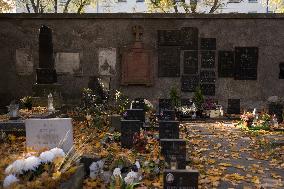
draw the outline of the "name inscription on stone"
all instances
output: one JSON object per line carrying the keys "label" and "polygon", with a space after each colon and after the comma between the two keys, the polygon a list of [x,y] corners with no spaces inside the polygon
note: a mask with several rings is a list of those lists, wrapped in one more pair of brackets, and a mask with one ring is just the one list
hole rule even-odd
{"label": "name inscription on stone", "polygon": [[218,56],[218,76],[221,77],[234,77],[234,52],[232,51],[219,51]]}
{"label": "name inscription on stone", "polygon": [[179,77],[180,75],[180,49],[179,47],[163,46],[161,47],[159,47],[158,58],[158,76],[161,77]]}
{"label": "name inscription on stone", "polygon": [[198,51],[184,51],[183,56],[184,54],[183,59],[183,73],[186,74],[197,74],[198,72]]}

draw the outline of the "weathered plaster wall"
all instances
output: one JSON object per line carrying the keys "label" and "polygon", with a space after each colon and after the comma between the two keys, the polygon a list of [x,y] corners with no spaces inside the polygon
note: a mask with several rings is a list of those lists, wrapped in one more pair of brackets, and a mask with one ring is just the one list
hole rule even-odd
{"label": "weathered plaster wall", "polygon": [[[0,105],[3,105],[13,98],[32,94],[32,87],[35,81],[35,70],[38,64],[38,37],[40,25],[45,24],[53,29],[53,37],[54,51],[62,53],[79,53],[80,63],[80,69],[74,59],[76,70],[67,68],[68,72],[58,75],[58,82],[63,85],[63,93],[65,97],[78,98],[82,88],[87,87],[90,76],[99,76],[99,55],[100,49],[116,48],[116,73],[112,76],[111,89],[122,89],[129,97],[145,97],[153,100],[168,97],[170,87],[175,86],[180,87],[180,78],[158,78],[157,69],[158,64],[157,53],[157,30],[164,29],[179,29],[183,27],[197,27],[199,31],[199,37],[212,37],[217,39],[217,50],[234,50],[234,46],[255,46],[259,48],[258,79],[250,81],[241,81],[228,78],[216,78],[216,98],[226,107],[228,98],[240,98],[242,107],[261,107],[267,98],[274,95],[284,97],[284,80],[278,79],[279,69],[279,63],[284,61],[284,15],[269,15],[259,14],[247,15],[241,14],[227,15],[201,15],[169,14],[109,14],[63,15],[9,14],[1,14],[0,20]],[[132,43],[134,39],[131,28],[135,25],[141,25],[144,29],[144,38],[145,47],[154,51],[154,74],[155,82],[153,87],[136,86],[120,87],[120,79],[121,49]],[[22,56],[27,65],[27,73],[17,73],[20,65],[21,72],[25,63],[18,61]],[[182,93],[182,97],[189,97],[193,93]],[[32,60],[34,72],[30,73],[30,66]],[[78,58],[77,54],[71,55]],[[26,56],[21,52],[27,52]]]}

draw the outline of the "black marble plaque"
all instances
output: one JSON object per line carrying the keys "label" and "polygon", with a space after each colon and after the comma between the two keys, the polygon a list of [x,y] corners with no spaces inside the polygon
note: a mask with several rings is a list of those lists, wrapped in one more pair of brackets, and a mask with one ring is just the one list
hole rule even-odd
{"label": "black marble plaque", "polygon": [[163,175],[164,185],[164,189],[198,189],[198,182],[199,172],[196,170],[177,170],[165,169]]}
{"label": "black marble plaque", "polygon": [[228,103],[227,112],[229,114],[240,114],[240,99],[228,99]]}
{"label": "black marble plaque", "polygon": [[201,68],[215,68],[215,51],[201,51]]}
{"label": "black marble plaque", "polygon": [[158,76],[161,77],[179,77],[180,75],[180,49],[179,47],[163,46],[164,47],[159,47],[158,54]]}
{"label": "black marble plaque", "polygon": [[180,46],[181,44],[181,31],[179,30],[158,30],[158,45],[161,46]]}
{"label": "black marble plaque", "polygon": [[159,139],[178,139],[179,137],[179,122],[177,121],[159,121]]}
{"label": "black marble plaque", "polygon": [[183,62],[183,63],[184,71],[183,69],[184,74],[197,74],[198,72],[198,51],[184,51]]}
{"label": "black marble plaque", "polygon": [[192,106],[193,102],[192,99],[186,98],[182,98],[181,101],[181,106],[188,106],[188,107]]}
{"label": "black marble plaque", "polygon": [[279,79],[284,79],[284,63],[280,63],[279,66],[279,71],[280,69],[279,75]]}
{"label": "black marble plaque", "polygon": [[161,115],[161,120],[175,120],[176,117],[175,112],[174,110],[164,110]]}
{"label": "black marble plaque", "polygon": [[144,100],[144,98],[137,98],[133,101],[132,105],[132,109],[141,109],[145,110],[146,106]]}
{"label": "black marble plaque", "polygon": [[130,120],[140,120],[141,122],[145,122],[145,113],[144,109],[127,109],[126,112],[127,110],[127,114],[125,118],[125,119]]}
{"label": "black marble plaque", "polygon": [[159,113],[161,113],[165,110],[172,110],[173,108],[171,101],[171,99],[159,99]]}
{"label": "black marble plaque", "polygon": [[215,84],[211,84],[213,83],[209,84],[202,84],[200,85],[201,89],[203,95],[210,96],[214,96],[215,94]]}
{"label": "black marble plaque", "polygon": [[183,75],[181,79],[181,91],[188,92],[194,92],[198,86],[199,84],[199,76],[197,75]]}
{"label": "black marble plaque", "polygon": [[210,70],[204,70],[200,71],[200,82],[203,83],[208,82],[212,83],[212,82],[214,83],[216,79],[215,72],[216,71]]}
{"label": "black marble plaque", "polygon": [[181,48],[188,50],[197,50],[198,48],[198,28],[192,27],[185,27],[181,29],[181,40],[183,47]]}
{"label": "black marble plaque", "polygon": [[200,46],[201,50],[216,50],[216,38],[201,38],[201,48]]}
{"label": "black marble plaque", "polygon": [[283,106],[282,104],[274,103],[270,103],[269,106],[269,114],[271,115],[275,115],[279,124],[280,123],[283,121]]}
{"label": "black marble plaque", "polygon": [[133,147],[134,137],[136,133],[139,134],[140,132],[140,128],[142,127],[143,123],[139,120],[121,120],[121,146],[124,148],[131,148]]}
{"label": "black marble plaque", "polygon": [[232,51],[219,51],[218,56],[218,76],[221,77],[227,78],[228,77],[234,77],[234,52]]}
{"label": "black marble plaque", "polygon": [[183,139],[160,139],[161,150],[161,154],[165,157],[165,160],[169,165],[171,161],[175,160],[177,163],[177,169],[185,169],[186,167],[186,141]]}
{"label": "black marble plaque", "polygon": [[256,47],[236,47],[235,50],[235,79],[238,80],[257,80],[257,75],[258,55],[258,48]]}

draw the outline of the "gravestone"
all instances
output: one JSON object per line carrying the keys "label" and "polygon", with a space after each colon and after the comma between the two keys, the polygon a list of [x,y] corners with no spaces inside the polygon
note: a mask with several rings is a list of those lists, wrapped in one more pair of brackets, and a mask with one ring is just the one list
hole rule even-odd
{"label": "gravestone", "polygon": [[201,83],[205,83],[209,82],[210,83],[214,83],[216,80],[215,71],[213,70],[203,70],[201,71],[200,72],[200,81]]}
{"label": "gravestone", "polygon": [[284,79],[284,63],[280,63],[279,66],[279,71],[280,69],[279,74],[279,79]]}
{"label": "gravestone", "polygon": [[180,75],[180,47],[174,46],[160,46],[158,50],[158,77],[179,77]]}
{"label": "gravestone", "polygon": [[72,147],[73,145],[73,136],[72,119],[70,118],[52,118],[50,119],[29,119],[25,120],[26,134],[26,144],[28,148],[31,148],[36,150],[40,150],[46,148],[50,149],[56,147],[62,148],[66,154]]}
{"label": "gravestone", "polygon": [[110,117],[111,127],[114,128],[115,131],[120,132],[121,130],[121,115],[110,115]]}
{"label": "gravestone", "polygon": [[200,86],[201,90],[203,95],[210,96],[214,96],[215,94],[215,84],[211,83],[210,84],[206,83],[207,84],[202,83]]}
{"label": "gravestone", "polygon": [[201,38],[201,45],[200,49],[203,50],[216,50],[216,38]]}
{"label": "gravestone", "polygon": [[6,121],[0,122],[0,133],[2,132],[8,134],[6,135],[11,134],[17,136],[24,136],[26,135],[25,128],[25,124],[23,120],[8,120],[10,121]]}
{"label": "gravestone", "polygon": [[171,102],[171,99],[159,99],[159,113],[161,113],[165,110],[172,110],[173,108],[173,106]]}
{"label": "gravestone", "polygon": [[192,27],[183,27],[180,32],[182,45],[183,45],[183,49],[188,50],[197,50],[198,48],[198,28]]}
{"label": "gravestone", "polygon": [[166,169],[163,174],[164,186],[163,188],[166,189],[198,189],[198,182],[199,172],[196,170],[174,170]]}
{"label": "gravestone", "polygon": [[54,68],[53,46],[52,39],[52,30],[48,27],[44,25],[40,27],[39,42],[39,68],[36,69],[37,75],[37,83],[40,84],[49,84],[56,83],[57,81],[57,76],[56,71]]}
{"label": "gravestone", "polygon": [[199,84],[199,76],[197,75],[183,75],[181,78],[181,91],[188,92],[194,92],[198,86]]}
{"label": "gravestone", "polygon": [[181,101],[181,106],[185,106],[189,107],[192,106],[193,102],[192,99],[186,98],[182,98]]}
{"label": "gravestone", "polygon": [[161,150],[161,154],[165,157],[165,161],[170,165],[171,161],[175,161],[177,165],[177,169],[185,169],[186,167],[186,141],[183,139],[160,139]]}
{"label": "gravestone", "polygon": [[153,74],[152,51],[144,48],[144,44],[142,41],[143,32],[143,28],[140,26],[135,26],[131,29],[133,29],[133,33],[135,36],[135,40],[132,46],[124,51],[122,55],[121,76],[121,84],[124,85],[144,85],[149,86],[153,85],[154,80],[153,78]]}
{"label": "gravestone", "polygon": [[159,138],[162,139],[178,139],[179,137],[179,122],[177,121],[159,121]]}
{"label": "gravestone", "polygon": [[218,56],[218,76],[221,77],[225,77],[223,78],[230,77],[234,77],[234,52],[232,51],[219,51]]}
{"label": "gravestone", "polygon": [[133,101],[132,105],[132,109],[141,109],[145,110],[146,106],[144,100],[144,98],[137,98]]}
{"label": "gravestone", "polygon": [[274,115],[275,113],[278,123],[281,123],[283,120],[283,106],[282,104],[274,103],[270,103],[269,106],[269,113],[270,115]]}
{"label": "gravestone", "polygon": [[161,117],[161,120],[175,120],[176,116],[175,111],[173,110],[163,110]]}
{"label": "gravestone", "polygon": [[126,110],[127,114],[127,115],[125,119],[130,120],[140,120],[141,122],[145,122],[145,113],[144,109],[128,109]]}
{"label": "gravestone", "polygon": [[181,42],[181,34],[180,30],[158,30],[158,45],[161,46],[179,46]]}
{"label": "gravestone", "polygon": [[142,122],[139,120],[121,120],[121,146],[124,148],[131,148],[133,147],[134,139],[135,134],[139,134],[140,133],[140,129],[142,126]]}
{"label": "gravestone", "polygon": [[201,51],[201,68],[215,68],[215,51]]}
{"label": "gravestone", "polygon": [[240,114],[240,99],[228,99],[228,103],[227,112],[229,114]]}
{"label": "gravestone", "polygon": [[235,47],[235,79],[238,80],[257,80],[257,76],[258,58],[258,48],[256,47]]}
{"label": "gravestone", "polygon": [[112,76],[116,74],[116,58],[117,60],[116,48],[100,48],[98,52],[99,61],[98,59],[99,65],[99,74],[101,75],[108,76]]}
{"label": "gravestone", "polygon": [[197,74],[198,72],[198,51],[184,51],[183,54],[183,73],[186,74]]}

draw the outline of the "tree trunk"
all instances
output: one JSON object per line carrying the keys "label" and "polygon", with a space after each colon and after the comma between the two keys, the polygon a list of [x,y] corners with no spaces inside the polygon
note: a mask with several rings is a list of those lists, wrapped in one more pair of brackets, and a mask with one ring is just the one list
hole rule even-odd
{"label": "tree trunk", "polygon": [[58,1],[56,0],[54,0],[54,10],[56,14],[58,11]]}
{"label": "tree trunk", "polygon": [[36,5],[35,4],[34,0],[30,0],[32,5],[32,7],[34,11],[34,13],[38,13],[38,10]]}
{"label": "tree trunk", "polygon": [[209,13],[213,13],[217,10],[219,6],[218,5],[219,0],[214,0],[213,6],[211,8],[209,12]]}
{"label": "tree trunk", "polygon": [[68,7],[71,1],[72,0],[67,0],[67,1],[64,7],[63,13],[68,13]]}

